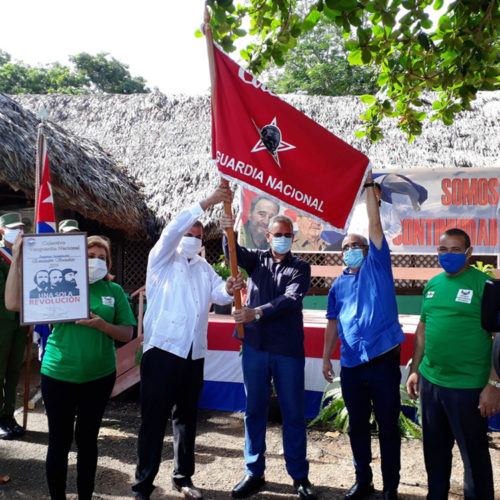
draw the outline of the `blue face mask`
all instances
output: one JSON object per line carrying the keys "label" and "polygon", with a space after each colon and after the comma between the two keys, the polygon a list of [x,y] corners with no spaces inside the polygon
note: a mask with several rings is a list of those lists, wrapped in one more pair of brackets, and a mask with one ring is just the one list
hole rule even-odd
{"label": "blue face mask", "polygon": [[438,261],[441,266],[447,273],[452,274],[456,273],[461,267],[463,267],[466,261],[466,254],[467,250],[463,253],[458,254],[454,253],[447,253],[438,255]]}
{"label": "blue face mask", "polygon": [[273,250],[279,254],[285,254],[289,252],[291,248],[292,244],[292,238],[288,238],[284,236],[280,237],[273,237],[271,241],[271,246]]}
{"label": "blue face mask", "polygon": [[360,266],[364,258],[363,249],[350,249],[343,253],[343,259],[346,265],[350,268],[356,268]]}

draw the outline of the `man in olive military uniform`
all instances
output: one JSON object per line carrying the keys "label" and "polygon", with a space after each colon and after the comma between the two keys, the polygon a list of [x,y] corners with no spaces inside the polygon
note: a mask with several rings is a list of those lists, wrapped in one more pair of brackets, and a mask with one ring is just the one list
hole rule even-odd
{"label": "man in olive military uniform", "polygon": [[18,425],[14,418],[14,414],[16,398],[16,390],[20,375],[22,365],[24,349],[26,343],[28,328],[19,326],[19,313],[5,310],[5,287],[11,261],[12,247],[18,233],[23,231],[24,224],[19,213],[8,213],[0,216],[0,232],[2,239],[0,246],[0,439],[11,439],[24,434],[24,429]]}

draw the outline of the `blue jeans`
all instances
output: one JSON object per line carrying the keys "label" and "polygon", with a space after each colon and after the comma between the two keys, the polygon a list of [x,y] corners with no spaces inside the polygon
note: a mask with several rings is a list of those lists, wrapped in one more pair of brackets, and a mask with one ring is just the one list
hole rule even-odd
{"label": "blue jeans", "polygon": [[419,387],[422,418],[424,456],[428,478],[428,500],[447,500],[449,491],[452,462],[452,449],[456,439],[464,464],[464,499],[469,500],[494,500],[494,491],[492,470],[487,437],[487,419],[482,417],[478,408],[480,394],[482,389],[457,389],[441,387],[432,383],[420,374]]}
{"label": "blue jeans", "polygon": [[264,476],[265,464],[265,453],[266,447],[265,440],[271,382],[272,377],[280,405],[283,421],[283,444],[287,471],[294,480],[308,477],[309,464],[306,458],[306,431],[304,413],[305,405],[304,382],[304,358],[298,358],[257,350],[247,344],[243,344],[242,359],[242,365],[245,389],[247,399],[245,415],[245,441],[244,454],[246,466],[246,474],[256,477]]}
{"label": "blue jeans", "polygon": [[341,381],[342,393],[349,415],[349,433],[357,481],[364,484],[371,482],[373,477],[370,464],[372,459],[371,448],[371,431],[369,422],[372,405],[379,430],[379,439],[384,490],[396,490],[399,484],[400,458],[400,435],[398,425],[398,421],[400,410],[400,384],[401,376],[399,355],[396,350],[396,354],[378,361],[376,357],[372,362],[350,368],[342,367],[341,372]]}

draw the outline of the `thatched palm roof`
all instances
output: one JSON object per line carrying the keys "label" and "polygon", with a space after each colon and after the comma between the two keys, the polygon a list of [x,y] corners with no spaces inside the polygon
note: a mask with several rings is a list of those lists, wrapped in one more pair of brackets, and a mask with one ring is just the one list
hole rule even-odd
{"label": "thatched palm roof", "polygon": [[[156,92],[149,94],[123,95],[86,95],[72,96],[56,95],[34,96],[15,96],[16,101],[28,109],[37,110],[43,102],[52,120],[79,137],[96,141],[114,158],[121,168],[126,168],[137,181],[144,184],[143,192],[148,206],[155,214],[161,226],[182,208],[208,194],[217,185],[217,174],[210,162],[210,104],[208,96],[166,96]],[[357,97],[331,97],[285,96],[286,100],[332,132],[369,156],[376,169],[409,168],[499,167],[500,163],[498,154],[500,143],[500,92],[482,92],[472,106],[472,110],[460,115],[450,128],[437,121],[426,126],[422,135],[409,144],[394,122],[384,123],[385,140],[370,145],[365,139],[357,139],[353,133],[363,125],[359,116],[366,109]]]}
{"label": "thatched palm roof", "polygon": [[[96,220],[109,227],[125,231],[133,238],[147,235],[147,208],[136,186],[124,172],[115,166],[115,161],[96,142],[68,131],[50,120],[46,124],[45,131],[49,152],[52,187],[57,208],[77,211],[85,217]],[[0,93],[0,182],[7,184],[16,190],[20,189],[29,196],[34,197],[37,128],[39,121],[31,111],[26,110],[10,98]]]}

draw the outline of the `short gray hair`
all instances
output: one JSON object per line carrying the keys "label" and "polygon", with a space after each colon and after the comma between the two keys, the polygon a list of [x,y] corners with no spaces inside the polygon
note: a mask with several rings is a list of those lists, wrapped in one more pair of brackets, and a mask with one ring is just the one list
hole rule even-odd
{"label": "short gray hair", "polygon": [[361,241],[363,245],[369,246],[369,244],[368,239],[364,236],[360,234],[354,233],[350,233],[346,235],[342,241],[342,242],[347,238],[351,236],[355,236],[359,238]]}
{"label": "short gray hair", "polygon": [[287,216],[282,214],[279,214],[274,216],[270,219],[268,227],[268,231],[270,232],[273,225],[273,224],[278,223],[284,223],[289,225],[293,232],[293,222],[291,218]]}

